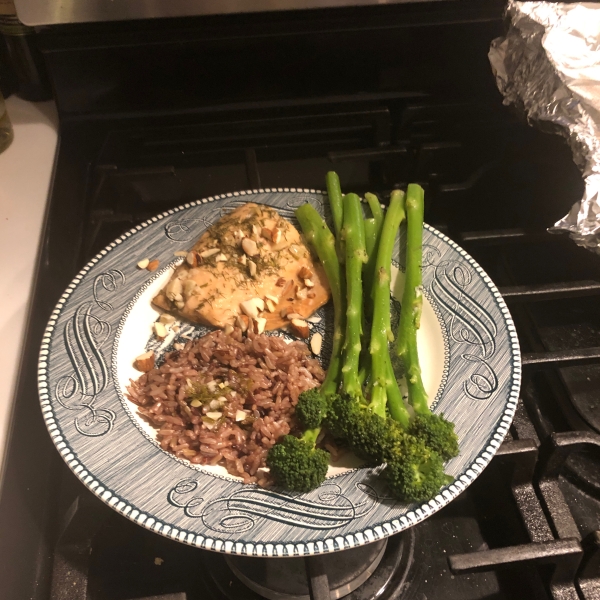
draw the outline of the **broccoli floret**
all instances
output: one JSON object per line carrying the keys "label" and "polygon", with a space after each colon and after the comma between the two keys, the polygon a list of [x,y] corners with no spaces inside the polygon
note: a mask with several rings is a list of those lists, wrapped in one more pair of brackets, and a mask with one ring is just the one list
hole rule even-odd
{"label": "broccoli floret", "polygon": [[330,455],[325,451],[314,447],[320,429],[313,429],[305,432],[301,438],[297,438],[291,435],[284,436],[282,440],[270,449],[266,462],[277,485],[291,491],[302,492],[307,492],[318,487],[325,479],[328,467]]}
{"label": "broccoli floret", "polygon": [[330,411],[327,418],[327,424],[329,429],[335,437],[344,439],[350,446],[356,455],[370,464],[380,464],[385,461],[390,448],[396,443],[396,438],[403,434],[401,427],[391,420],[383,418],[372,412],[369,406],[364,405],[354,398],[346,394],[340,394],[333,398]]}
{"label": "broccoli floret", "polygon": [[304,429],[314,429],[320,426],[327,413],[329,405],[328,399],[322,394],[318,388],[313,388],[300,393],[298,402],[295,408],[295,413],[300,423]]}
{"label": "broccoli floret", "polygon": [[409,429],[410,434],[420,439],[431,449],[441,456],[444,461],[451,459],[459,454],[458,438],[454,430],[454,424],[446,420],[443,416],[430,413],[426,414],[416,414],[411,421]]}
{"label": "broccoli floret", "polygon": [[445,474],[443,460],[441,456],[426,446],[423,441],[407,434],[401,437],[387,458],[387,465],[383,473],[388,485],[394,496],[404,501],[426,501],[434,497],[442,487],[452,482],[453,478]]}

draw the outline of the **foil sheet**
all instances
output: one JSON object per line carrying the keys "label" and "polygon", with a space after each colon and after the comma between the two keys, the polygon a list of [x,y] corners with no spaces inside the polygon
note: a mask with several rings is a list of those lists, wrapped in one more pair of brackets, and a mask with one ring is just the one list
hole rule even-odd
{"label": "foil sheet", "polygon": [[530,124],[562,134],[567,138],[573,153],[574,161],[581,170],[585,181],[585,192],[581,201],[575,203],[567,215],[548,230],[553,232],[568,231],[577,244],[600,253],[600,4],[580,3],[520,2],[509,0],[507,9],[510,25],[507,35],[492,42],[489,58],[499,88],[507,105],[513,104],[524,111]]}

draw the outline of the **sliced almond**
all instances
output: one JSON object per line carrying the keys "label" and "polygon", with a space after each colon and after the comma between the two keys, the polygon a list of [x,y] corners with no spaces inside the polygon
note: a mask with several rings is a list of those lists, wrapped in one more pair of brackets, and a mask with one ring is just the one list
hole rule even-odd
{"label": "sliced almond", "polygon": [[254,224],[253,223],[252,228],[253,235],[258,236],[259,236],[261,232],[261,228],[258,225]]}
{"label": "sliced almond", "polygon": [[255,262],[251,260],[248,260],[248,270],[251,277],[255,277],[257,273],[257,266]]}
{"label": "sliced almond", "polygon": [[291,253],[294,258],[299,259],[301,256],[301,251],[299,247],[295,244],[291,244],[289,248],[289,252]]}
{"label": "sliced almond", "polygon": [[265,330],[267,319],[265,318],[257,317],[259,318],[255,319],[256,325],[256,333],[258,334],[262,334]]}
{"label": "sliced almond", "polygon": [[258,254],[258,247],[255,241],[249,238],[244,238],[242,241],[242,248],[247,256],[252,257]]}
{"label": "sliced almond", "polygon": [[155,336],[159,339],[164,339],[167,335],[167,330],[164,323],[159,322],[155,322],[154,324],[154,328]]}
{"label": "sliced almond", "polygon": [[198,257],[196,252],[192,251],[186,255],[186,262],[192,267],[196,267],[198,263]]}
{"label": "sliced almond", "polygon": [[294,282],[292,279],[288,280],[287,281],[287,282],[283,290],[282,289],[281,297],[288,297],[292,294],[294,287]]}
{"label": "sliced almond", "polygon": [[296,319],[303,319],[302,315],[299,314],[295,312],[291,312],[286,315],[287,319],[291,320]]}
{"label": "sliced almond", "polygon": [[237,325],[243,333],[247,331],[249,319],[246,315],[239,315],[236,317],[236,321]]}
{"label": "sliced almond", "polygon": [[188,298],[192,295],[193,295],[196,290],[198,287],[196,282],[192,279],[188,279],[184,282],[183,287],[183,295]]}
{"label": "sliced almond", "polygon": [[312,271],[306,266],[302,266],[298,272],[298,277],[301,279],[306,279],[312,277],[313,275]]}
{"label": "sliced almond", "polygon": [[305,300],[307,297],[308,292],[308,288],[303,288],[299,290],[297,290],[295,295],[297,299],[301,300]]}
{"label": "sliced almond", "polygon": [[293,333],[297,336],[303,338],[308,338],[309,334],[309,325],[305,320],[301,319],[293,319],[290,323],[290,327]]}
{"label": "sliced almond", "polygon": [[314,283],[311,279],[307,278],[305,280],[304,278],[304,283],[307,288],[311,288],[314,287],[315,284]]}
{"label": "sliced almond", "polygon": [[276,281],[275,285],[278,287],[284,287],[286,283],[286,279],[282,277],[281,277]]}
{"label": "sliced almond", "polygon": [[215,258],[215,262],[226,262],[228,259],[227,255],[220,253]]}
{"label": "sliced almond", "polygon": [[183,290],[183,285],[180,279],[177,278],[170,281],[166,288],[166,295],[168,299],[174,301],[178,299],[181,295]]}
{"label": "sliced almond", "polygon": [[310,323],[316,324],[321,322],[322,320],[322,318],[321,317],[317,315],[314,315],[305,320],[307,320]]}
{"label": "sliced almond", "polygon": [[258,315],[258,308],[253,299],[249,299],[240,303],[240,308],[244,314],[251,318],[257,319]]}
{"label": "sliced almond", "polygon": [[315,355],[320,355],[322,344],[323,338],[321,333],[316,332],[311,338],[310,343],[311,349]]}
{"label": "sliced almond", "polygon": [[220,252],[220,250],[217,246],[217,248],[211,248],[203,251],[199,253],[199,256],[203,258],[207,258],[212,256]]}
{"label": "sliced almond", "polygon": [[264,238],[268,240],[272,240],[273,231],[272,230],[265,227],[264,226],[261,230],[261,236]]}
{"label": "sliced almond", "polygon": [[206,416],[211,419],[215,421],[219,420],[222,416],[222,413],[218,411],[211,411],[206,413]]}
{"label": "sliced almond", "polygon": [[260,313],[261,312],[265,310],[265,303],[263,299],[256,297],[258,298],[254,298],[253,301],[256,305]]}
{"label": "sliced almond", "polygon": [[150,261],[146,268],[147,270],[152,272],[156,270],[159,266],[159,260],[155,260],[157,259]]}
{"label": "sliced almond", "polygon": [[244,253],[243,256],[242,254],[238,260],[238,261],[240,264],[245,265],[247,264],[247,257]]}
{"label": "sliced almond", "polygon": [[169,314],[165,313],[162,313],[159,318],[159,322],[166,324],[164,325],[169,325],[173,324],[176,320],[175,317]]}
{"label": "sliced almond", "polygon": [[265,299],[271,300],[273,303],[273,304],[277,305],[279,302],[279,298],[276,296],[269,294],[265,294]]}
{"label": "sliced almond", "polygon": [[135,359],[134,363],[134,367],[139,371],[144,372],[148,372],[154,368],[155,362],[155,356],[153,351],[149,351],[142,354]]}
{"label": "sliced almond", "polygon": [[224,331],[225,335],[230,335],[234,330],[234,329],[233,325],[229,324],[226,324],[224,328]]}
{"label": "sliced almond", "polygon": [[271,299],[267,298],[265,299],[265,303],[267,310],[271,313],[273,313],[275,310],[275,305]]}
{"label": "sliced almond", "polygon": [[248,415],[249,414],[245,412],[247,411],[237,409],[239,410],[236,411],[235,421],[237,422],[244,421]]}
{"label": "sliced almond", "polygon": [[175,251],[174,254],[174,256],[181,257],[186,257],[188,253],[187,251]]}
{"label": "sliced almond", "polygon": [[271,233],[271,239],[274,244],[278,244],[281,240],[282,236],[282,231],[278,228],[274,228]]}
{"label": "sliced almond", "polygon": [[144,269],[146,269],[150,261],[148,260],[150,259],[145,258],[137,263],[137,267],[143,270]]}

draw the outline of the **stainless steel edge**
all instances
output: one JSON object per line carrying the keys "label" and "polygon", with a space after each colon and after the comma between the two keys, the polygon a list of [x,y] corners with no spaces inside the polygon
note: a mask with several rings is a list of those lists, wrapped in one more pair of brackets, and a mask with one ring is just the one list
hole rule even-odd
{"label": "stainless steel edge", "polygon": [[426,2],[432,0],[15,0],[18,17],[24,24],[32,26],[40,26],[56,24],[93,22],[190,16],[275,11],[283,11],[318,8]]}

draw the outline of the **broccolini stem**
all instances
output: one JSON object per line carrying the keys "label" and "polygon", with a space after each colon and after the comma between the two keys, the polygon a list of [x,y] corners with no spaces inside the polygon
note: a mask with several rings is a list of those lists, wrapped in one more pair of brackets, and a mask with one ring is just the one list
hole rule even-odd
{"label": "broccolini stem", "polygon": [[343,225],[343,196],[341,191],[341,187],[338,175],[332,171],[327,173],[326,178],[326,183],[334,227],[335,234],[336,248],[338,255],[339,262],[344,264],[345,260],[344,240],[342,231]]}
{"label": "broccolini stem", "polygon": [[384,218],[384,214],[379,200],[376,195],[366,192],[365,197],[369,206],[373,217],[375,221],[377,230],[380,232],[383,225]]}
{"label": "broccolini stem", "polygon": [[422,308],[422,242],[424,203],[424,192],[421,186],[414,184],[409,184],[407,191],[406,199],[407,227],[405,283],[398,331],[397,352],[405,366],[409,396],[409,401],[414,408],[416,412],[428,412],[427,396],[422,382],[418,356],[416,335],[419,328]]}
{"label": "broccolini stem", "polygon": [[345,392],[354,397],[362,398],[362,390],[358,374],[361,345],[362,321],[362,268],[367,259],[365,244],[365,238],[362,209],[359,197],[355,194],[349,194],[344,197],[344,211],[343,234],[346,244],[346,276],[347,296],[346,333],[344,347],[344,363],[342,367],[342,383]]}
{"label": "broccolini stem", "polygon": [[425,415],[430,414],[428,402],[428,396],[424,387],[422,380],[420,365],[418,355],[416,328],[409,336],[406,354],[402,357],[405,365],[408,394],[409,401],[417,414]]}
{"label": "broccolini stem", "polygon": [[393,419],[405,426],[408,426],[409,416],[407,410],[403,403],[396,379],[394,375],[388,350],[388,342],[393,341],[393,334],[391,330],[390,303],[391,260],[396,237],[399,226],[405,217],[403,192],[396,190],[392,193],[389,207],[386,213],[381,233],[376,263],[375,279],[373,285],[373,302],[374,306],[371,335],[370,350],[372,365],[372,381],[371,404],[373,411],[379,414],[382,402],[384,413],[386,402]]}
{"label": "broccolini stem", "polygon": [[302,440],[313,447],[315,447],[317,439],[321,431],[321,427],[317,427],[317,428],[305,430],[301,437]]}
{"label": "broccolini stem", "polygon": [[374,218],[364,220],[365,237],[365,241],[366,251],[370,261],[371,255],[376,254],[374,251],[376,248],[377,238],[378,234],[377,229],[376,222]]}
{"label": "broccolini stem", "polygon": [[325,222],[313,206],[307,203],[298,208],[295,213],[308,242],[316,252],[328,278],[334,306],[334,325],[332,351],[328,370],[320,389],[324,395],[336,394],[339,384],[346,315],[345,280],[345,274],[339,263],[335,247],[335,238]]}
{"label": "broccolini stem", "polygon": [[373,309],[373,292],[378,249],[384,220],[384,214],[378,198],[374,194],[366,193],[365,198],[369,205],[373,217],[364,221],[366,236],[366,243],[368,258],[364,273],[364,286],[367,291],[365,295],[365,309],[368,319],[372,321]]}
{"label": "broccolini stem", "polygon": [[339,238],[343,223],[343,198],[341,190],[340,181],[338,175],[332,171],[327,173],[326,178],[326,183],[332,215],[335,233],[336,237]]}

